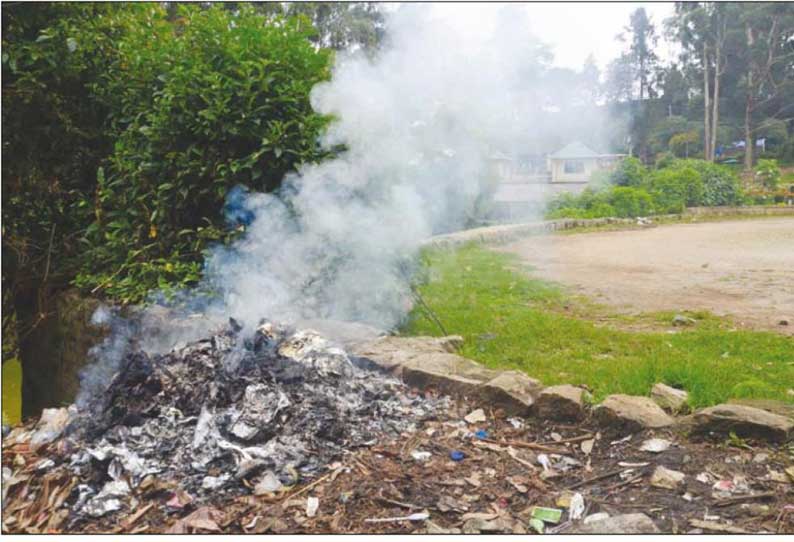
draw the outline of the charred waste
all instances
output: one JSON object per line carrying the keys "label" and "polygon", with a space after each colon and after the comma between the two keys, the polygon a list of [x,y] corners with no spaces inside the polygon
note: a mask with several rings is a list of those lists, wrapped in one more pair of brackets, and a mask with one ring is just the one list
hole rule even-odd
{"label": "charred waste", "polygon": [[[176,483],[183,496],[197,502],[248,493],[260,494],[316,476],[347,451],[375,443],[379,438],[413,432],[422,421],[435,418],[449,400],[414,395],[401,382],[369,366],[365,360],[353,358],[316,331],[298,329],[263,321],[252,336],[245,337],[234,319],[208,338],[175,348],[166,354],[151,354],[131,346],[121,360],[117,372],[103,392],[91,398],[79,409],[73,406],[66,436],[58,443],[60,467],[69,470],[81,480],[73,491],[73,521],[129,508],[136,488],[156,478]],[[180,506],[178,494],[173,505]]]}

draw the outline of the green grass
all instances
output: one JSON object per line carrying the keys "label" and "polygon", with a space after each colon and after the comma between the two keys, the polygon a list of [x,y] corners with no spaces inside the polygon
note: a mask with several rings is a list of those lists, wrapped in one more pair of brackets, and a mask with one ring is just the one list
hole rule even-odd
{"label": "green grass", "polygon": [[[597,401],[610,393],[647,394],[654,383],[662,382],[689,390],[691,406],[696,407],[719,403],[732,398],[767,398],[794,402],[786,390],[794,387],[794,340],[773,333],[734,330],[729,321],[706,313],[686,313],[699,321],[696,325],[681,331],[668,325],[673,313],[655,313],[635,316],[598,314],[605,310],[592,303],[567,295],[561,287],[527,276],[516,258],[474,246],[469,246],[453,251],[432,251],[425,254],[427,276],[418,290],[449,333],[462,335],[465,340],[460,353],[493,368],[520,369],[546,384],[569,383],[590,387]],[[417,306],[402,330],[403,335],[441,335],[438,326]],[[634,331],[623,329],[630,324],[646,324],[656,328],[650,331]],[[608,323],[599,325],[592,320],[597,318]]]}

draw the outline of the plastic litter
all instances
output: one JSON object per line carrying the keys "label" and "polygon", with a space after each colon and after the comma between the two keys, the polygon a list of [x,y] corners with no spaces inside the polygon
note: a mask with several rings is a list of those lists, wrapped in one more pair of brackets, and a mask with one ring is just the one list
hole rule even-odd
{"label": "plastic litter", "polygon": [[535,506],[532,510],[531,517],[542,521],[546,523],[552,523],[556,524],[561,520],[562,514],[562,510],[553,508],[539,507]]}
{"label": "plastic litter", "polygon": [[463,460],[466,456],[462,451],[456,450],[452,450],[454,451],[450,451],[449,456],[453,461],[459,462]]}
{"label": "plastic litter", "polygon": [[367,523],[381,523],[385,522],[406,521],[422,521],[426,520],[430,517],[429,513],[425,512],[419,512],[421,513],[416,513],[405,516],[392,517],[380,518],[370,518],[363,520]]}
{"label": "plastic litter", "polygon": [[576,493],[571,497],[570,502],[569,507],[568,507],[569,519],[574,520],[578,520],[583,516],[585,509],[585,504],[584,499],[581,493]]}
{"label": "plastic litter", "polygon": [[475,436],[479,439],[484,439],[488,438],[488,433],[485,429],[481,429],[474,432]]}
{"label": "plastic litter", "polygon": [[311,518],[316,516],[319,506],[319,499],[316,497],[307,497],[306,512],[307,517]]}

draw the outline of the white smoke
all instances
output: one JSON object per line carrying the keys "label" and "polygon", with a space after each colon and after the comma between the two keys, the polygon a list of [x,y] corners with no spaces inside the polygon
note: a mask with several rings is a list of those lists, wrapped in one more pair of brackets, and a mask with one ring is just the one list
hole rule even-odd
{"label": "white smoke", "polygon": [[318,85],[312,92],[312,105],[319,113],[333,115],[335,120],[321,142],[326,146],[343,145],[348,149],[336,159],[305,167],[286,178],[279,194],[249,194],[244,206],[256,216],[242,239],[231,247],[214,249],[207,261],[206,279],[223,300],[212,312],[241,319],[245,324],[254,324],[263,316],[290,321],[314,318],[365,322],[386,329],[396,326],[410,306],[409,274],[411,264],[422,241],[433,234],[462,228],[489,181],[489,155],[510,146],[533,127],[537,43],[529,37],[520,10],[506,8],[493,36],[474,39],[430,14],[429,6],[404,6],[390,17],[387,44],[373,61],[362,55],[340,57],[329,82]]}
{"label": "white smoke", "polygon": [[[214,247],[207,256],[204,282],[198,290],[215,292],[214,300],[208,305],[201,296],[188,292],[188,306],[199,307],[204,317],[175,321],[155,306],[142,317],[135,344],[150,352],[170,350],[177,342],[196,339],[232,316],[251,330],[263,317],[296,324],[306,320],[332,320],[364,323],[383,329],[393,329],[411,308],[410,280],[421,243],[431,235],[463,228],[469,222],[476,202],[487,192],[493,179],[489,158],[496,152],[511,154],[527,148],[528,135],[536,140],[554,131],[543,111],[549,97],[542,84],[543,61],[540,44],[529,35],[525,8],[501,6],[491,34],[465,32],[443,13],[427,5],[403,5],[388,18],[386,44],[373,60],[363,55],[339,55],[331,80],[312,89],[312,104],[316,111],[336,118],[321,141],[328,148],[341,144],[347,149],[335,159],[307,166],[286,178],[278,194],[247,193],[236,212],[253,218],[241,239],[228,247]],[[120,347],[130,342],[128,327],[121,326],[121,337],[97,349],[98,363],[83,374],[91,390],[118,367]]]}

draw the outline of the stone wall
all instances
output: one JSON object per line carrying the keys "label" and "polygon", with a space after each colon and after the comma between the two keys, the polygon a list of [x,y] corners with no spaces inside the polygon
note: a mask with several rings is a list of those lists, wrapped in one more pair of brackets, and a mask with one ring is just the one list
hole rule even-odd
{"label": "stone wall", "polygon": [[624,225],[628,227],[640,225],[651,225],[653,220],[679,220],[687,217],[732,216],[794,216],[794,206],[750,206],[746,207],[698,207],[688,208],[683,214],[663,215],[652,217],[648,219],[628,218],[563,219],[491,226],[471,229],[432,237],[425,242],[423,246],[439,248],[451,248],[470,243],[493,244],[505,244],[529,236],[578,228],[612,225]]}

